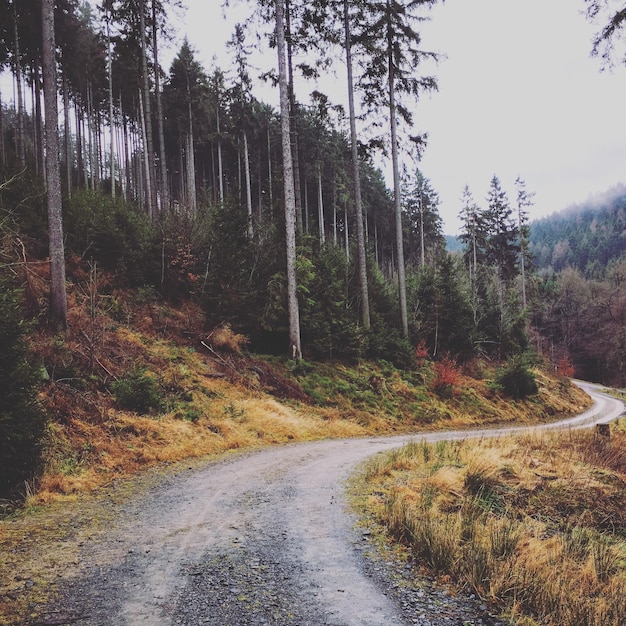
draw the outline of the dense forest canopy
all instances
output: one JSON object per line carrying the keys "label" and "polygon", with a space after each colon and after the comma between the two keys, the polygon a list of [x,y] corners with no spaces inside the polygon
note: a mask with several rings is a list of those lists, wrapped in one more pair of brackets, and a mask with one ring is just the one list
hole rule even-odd
{"label": "dense forest canopy", "polygon": [[[528,226],[533,194],[518,177],[513,198],[495,174],[485,199],[465,188],[460,203],[462,254],[448,253],[438,210],[440,196],[418,165],[427,138],[414,130],[410,102],[437,86],[436,77],[422,74],[422,62],[435,56],[421,47],[420,28],[433,1],[265,0],[254,5],[278,62],[271,78],[281,95],[278,109],[256,98],[250,83],[253,22],[236,28],[229,45],[232,68],[203,67],[189,42],[184,41],[168,69],[161,66],[160,49],[175,2],[162,0],[103,0],[94,4],[78,0],[0,0],[0,68],[11,77],[11,94],[0,93],[0,281],[10,295],[4,303],[16,352],[22,353],[23,326],[15,317],[16,294],[21,293],[25,318],[63,328],[67,321],[65,278],[78,283],[94,268],[109,273],[109,296],[117,289],[148,289],[175,303],[191,297],[204,306],[207,329],[226,324],[249,339],[250,350],[310,359],[375,357],[413,368],[416,355],[460,364],[482,359],[501,362],[530,352],[580,376],[622,383],[626,353],[623,235],[626,192],[620,188],[598,212],[581,206],[575,212]],[[317,91],[311,100],[297,93],[295,76],[308,77],[342,57],[353,72],[344,88],[359,105],[346,112]],[[33,268],[46,267],[49,295],[34,288]],[[379,122],[373,134],[356,114],[359,109],[373,112]],[[376,159],[393,163],[393,184],[390,190]],[[308,64],[294,64],[295,51],[308,50]]]}

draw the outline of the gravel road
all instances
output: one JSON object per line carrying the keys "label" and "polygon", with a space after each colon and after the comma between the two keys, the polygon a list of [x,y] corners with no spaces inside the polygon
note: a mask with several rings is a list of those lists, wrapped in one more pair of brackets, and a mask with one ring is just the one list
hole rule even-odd
{"label": "gravel road", "polygon": [[[37,624],[77,624],[89,626],[192,625],[236,626],[250,625],[371,626],[416,624],[420,626],[502,625],[472,596],[454,595],[385,555],[373,556],[368,533],[355,528],[355,518],[347,509],[344,485],[352,470],[368,456],[394,448],[412,439],[432,440],[469,437],[467,432],[451,432],[404,437],[334,440],[284,446],[232,457],[218,463],[197,464],[167,475],[132,495],[105,503],[112,517],[105,531],[85,540],[77,570],[66,575],[58,601],[39,616]],[[624,411],[623,403],[599,394],[595,387],[584,385],[597,403],[592,410],[570,422],[579,427],[613,420]],[[510,432],[510,428],[477,432],[472,436],[491,436]],[[564,421],[549,427],[564,427]]]}

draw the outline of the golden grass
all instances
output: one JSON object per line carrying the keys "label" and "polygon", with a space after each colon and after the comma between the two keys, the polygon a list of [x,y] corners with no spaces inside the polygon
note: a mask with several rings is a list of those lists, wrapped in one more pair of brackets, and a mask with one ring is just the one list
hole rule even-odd
{"label": "golden grass", "polygon": [[616,427],[610,441],[589,432],[543,433],[491,440],[468,440],[459,443],[415,444],[366,463],[358,490],[369,513],[378,519],[390,536],[403,543],[418,562],[468,587],[503,612],[525,624],[549,626],[623,626],[626,622],[626,535],[626,432]]}

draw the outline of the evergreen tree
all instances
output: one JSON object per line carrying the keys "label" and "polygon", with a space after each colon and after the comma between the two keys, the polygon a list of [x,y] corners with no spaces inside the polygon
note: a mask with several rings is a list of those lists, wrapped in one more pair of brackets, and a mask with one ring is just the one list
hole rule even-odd
{"label": "evergreen tree", "polygon": [[522,304],[525,309],[527,305],[526,280],[526,272],[529,267],[529,263],[530,259],[528,250],[529,236],[528,216],[527,207],[532,206],[534,194],[527,191],[525,183],[519,176],[515,182],[517,193],[517,197],[518,219],[517,223],[519,236],[520,258],[520,267],[522,286]]}
{"label": "evergreen tree", "polygon": [[403,210],[406,226],[405,246],[408,251],[409,263],[415,267],[419,266],[424,267],[427,261],[432,263],[443,254],[445,247],[445,239],[442,233],[442,221],[438,211],[439,197],[429,181],[418,168],[414,175],[405,181],[403,192]]}
{"label": "evergreen tree", "polygon": [[[436,0],[372,0],[365,5],[364,20],[356,39],[366,52],[365,65],[359,84],[365,105],[370,109],[378,112],[386,108],[390,127],[389,141],[391,150],[393,178],[396,245],[396,259],[400,312],[403,336],[408,338],[408,317],[406,297],[406,279],[403,238],[399,151],[398,118],[410,125],[412,120],[411,111],[402,103],[402,94],[416,98],[424,91],[437,88],[434,77],[419,78],[415,76],[416,69],[425,58],[436,58],[436,54],[420,50],[421,37],[413,25],[426,18],[417,16],[416,11],[421,8],[429,8]],[[411,136],[411,140],[419,147],[423,141],[423,137]]]}
{"label": "evergreen tree", "polygon": [[518,272],[519,244],[519,230],[507,194],[502,188],[499,178],[495,175],[491,181],[487,199],[487,208],[484,215],[488,236],[487,261],[497,268],[500,279],[508,286]]}
{"label": "evergreen tree", "polygon": [[3,277],[0,281],[0,378],[2,382],[0,389],[0,498],[17,496],[22,486],[22,482],[32,478],[37,465],[41,441],[45,425],[45,417],[37,402],[37,389],[38,373],[32,362],[25,339],[26,328],[19,302],[19,293]]}

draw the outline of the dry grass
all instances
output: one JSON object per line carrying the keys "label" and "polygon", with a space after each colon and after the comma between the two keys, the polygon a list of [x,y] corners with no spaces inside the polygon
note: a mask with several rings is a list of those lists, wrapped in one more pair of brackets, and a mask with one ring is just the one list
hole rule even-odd
{"label": "dry grass", "polygon": [[371,461],[364,467],[368,507],[395,540],[402,542],[419,562],[469,588],[520,623],[548,626],[621,626],[626,623],[626,489],[626,432],[616,428],[610,440],[585,432],[537,434],[505,439],[412,445]]}

